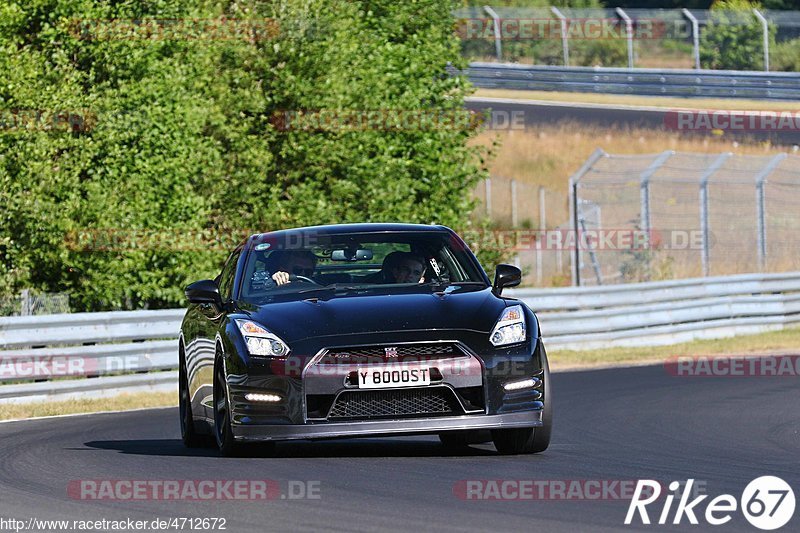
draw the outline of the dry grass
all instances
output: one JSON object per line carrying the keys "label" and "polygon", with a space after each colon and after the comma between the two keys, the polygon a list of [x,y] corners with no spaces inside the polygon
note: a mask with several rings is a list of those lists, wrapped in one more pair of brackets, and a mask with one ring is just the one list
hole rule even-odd
{"label": "dry grass", "polygon": [[745,110],[796,111],[800,110],[800,102],[773,102],[761,100],[692,97],[692,98],[651,96],[616,95],[610,94],[580,93],[494,89],[479,89],[475,92],[474,97],[485,97],[538,100],[573,103],[589,103],[619,105],[663,107],[672,109],[679,108],[685,109],[722,110]]}
{"label": "dry grass", "polygon": [[702,340],[668,346],[627,348],[610,348],[598,350],[577,351],[567,350],[549,350],[548,354],[552,370],[561,370],[630,364],[653,363],[661,362],[670,357],[677,356],[736,355],[747,355],[781,353],[800,354],[800,327],[793,327],[782,330],[751,335],[744,335],[719,339]]}
{"label": "dry grass", "polygon": [[123,394],[112,397],[65,401],[22,404],[0,404],[0,420],[22,419],[36,417],[81,413],[130,410],[141,408],[176,406],[178,402],[177,392],[143,392],[145,393]]}
{"label": "dry grass", "polygon": [[534,130],[518,131],[512,130],[500,132],[490,131],[482,133],[474,142],[489,146],[495,138],[501,143],[488,167],[492,176],[499,176],[566,193],[569,178],[584,162],[597,147],[611,154],[656,154],[668,149],[685,152],[718,153],[728,151],[740,154],[764,155],[786,151],[786,147],[774,146],[767,142],[745,144],[720,136],[697,138],[686,137],[677,132],[656,131],[645,129],[624,130],[593,127],[576,123],[560,123],[555,125],[538,127]]}

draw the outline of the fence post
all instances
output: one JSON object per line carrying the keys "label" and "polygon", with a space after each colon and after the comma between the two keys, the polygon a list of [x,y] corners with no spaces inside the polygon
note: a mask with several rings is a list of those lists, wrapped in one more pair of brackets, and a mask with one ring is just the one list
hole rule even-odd
{"label": "fence post", "polygon": [[[578,181],[571,178],[569,182],[569,186],[570,222],[575,244],[575,250],[572,259],[572,285],[578,287],[581,285],[580,272],[580,257],[578,213]],[[562,252],[559,249],[559,254]]]}
{"label": "fence post", "polygon": [[755,178],[756,184],[757,229],[757,245],[759,270],[763,272],[766,268],[766,257],[767,253],[766,246],[766,211],[764,187],[767,176],[788,156],[784,153],[775,156],[759,173]]}
{"label": "fence post", "polygon": [[640,220],[641,228],[644,234],[645,242],[645,248],[649,250],[650,244],[651,220],[650,197],[650,179],[665,162],[670,157],[676,152],[669,150],[661,153],[640,175]]}
{"label": "fence post", "polygon": [[517,190],[517,183],[515,179],[510,180],[511,204],[511,214],[512,228],[517,228],[518,222]]}
{"label": "fence post", "polygon": [[695,69],[700,69],[699,40],[699,26],[698,21],[688,9],[684,8],[682,10],[683,15],[691,22],[692,28],[693,48],[693,52],[695,67]]}
{"label": "fence post", "polygon": [[492,187],[491,186],[491,178],[485,178],[485,202],[486,216],[491,217],[492,212],[491,191]]}
{"label": "fence post", "polygon": [[700,180],[700,216],[702,243],[702,256],[701,254],[703,276],[709,276],[709,230],[708,207],[708,182],[710,178],[722,165],[732,153],[729,152],[720,154],[710,166],[705,171]]}
{"label": "fence post", "polygon": [[499,61],[502,61],[502,45],[501,40],[502,38],[501,33],[500,20],[498,15],[489,5],[484,6],[484,10],[493,20],[493,31],[495,40],[496,56]]}
{"label": "fence post", "polygon": [[538,190],[539,212],[539,235],[537,239],[536,254],[536,276],[537,284],[541,284],[543,281],[543,267],[542,262],[543,258],[542,249],[543,244],[541,240],[545,239],[546,223],[546,215],[545,211],[546,207],[545,198],[545,189],[541,185]]}
{"label": "fence post", "polygon": [[626,36],[628,52],[628,68],[634,68],[633,38],[632,20],[631,19],[622,8],[618,7],[615,10],[618,15],[622,18],[625,24],[626,30]]}
{"label": "fence post", "polygon": [[758,9],[753,9],[754,13],[761,23],[763,30],[763,44],[764,66],[764,71],[769,71],[769,28],[767,20]]}
{"label": "fence post", "polygon": [[609,155],[604,150],[597,148],[584,163],[578,171],[570,177],[569,182],[570,202],[570,222],[575,244],[575,251],[572,262],[572,282],[573,286],[580,286],[580,244],[581,240],[579,226],[578,189],[580,180],[592,167],[598,160]]}
{"label": "fence post", "polygon": [[550,11],[559,19],[561,28],[561,36],[563,55],[563,60],[564,66],[569,66],[569,53],[568,36],[567,19],[560,10],[556,7],[552,6]]}
{"label": "fence post", "polygon": [[31,304],[30,293],[29,289],[23,289],[20,294],[21,302],[21,316],[30,316],[32,313]]}

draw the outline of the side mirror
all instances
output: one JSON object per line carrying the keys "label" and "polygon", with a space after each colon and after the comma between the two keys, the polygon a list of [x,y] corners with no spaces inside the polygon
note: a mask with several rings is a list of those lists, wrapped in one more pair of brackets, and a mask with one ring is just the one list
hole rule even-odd
{"label": "side mirror", "polygon": [[492,291],[495,295],[500,296],[504,288],[516,286],[520,284],[522,277],[522,273],[520,269],[514,266],[506,264],[500,264],[497,266]]}
{"label": "side mirror", "polygon": [[214,304],[218,307],[222,307],[222,300],[217,283],[213,280],[200,280],[186,287],[185,292],[187,298],[189,302],[197,304],[210,303]]}

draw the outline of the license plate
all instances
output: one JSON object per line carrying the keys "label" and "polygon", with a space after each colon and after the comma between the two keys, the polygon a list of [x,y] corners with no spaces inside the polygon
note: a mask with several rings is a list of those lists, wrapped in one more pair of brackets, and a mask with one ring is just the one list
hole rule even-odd
{"label": "license plate", "polygon": [[430,375],[430,368],[426,367],[410,366],[379,366],[381,367],[360,368],[357,370],[358,378],[358,387],[368,389],[423,386],[431,384]]}

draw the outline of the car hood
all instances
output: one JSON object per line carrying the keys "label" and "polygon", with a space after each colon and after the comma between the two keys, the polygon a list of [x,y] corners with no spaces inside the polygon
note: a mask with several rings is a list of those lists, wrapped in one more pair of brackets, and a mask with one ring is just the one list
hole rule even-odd
{"label": "car hood", "polygon": [[274,302],[254,308],[248,313],[252,318],[289,343],[301,340],[322,336],[356,334],[389,331],[462,329],[489,333],[505,306],[504,300],[497,297],[488,289],[439,295],[431,293],[344,295],[329,299]]}

